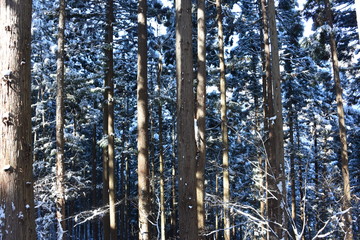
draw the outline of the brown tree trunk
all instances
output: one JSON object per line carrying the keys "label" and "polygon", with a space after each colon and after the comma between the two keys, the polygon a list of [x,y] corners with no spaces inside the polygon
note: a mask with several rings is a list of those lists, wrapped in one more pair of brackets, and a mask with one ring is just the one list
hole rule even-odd
{"label": "brown tree trunk", "polygon": [[196,186],[196,149],[194,127],[194,104],[193,81],[193,64],[192,41],[192,21],[191,0],[175,0],[176,14],[176,66],[177,88],[177,111],[178,153],[179,184],[178,188],[179,194],[179,229],[180,239],[186,240],[198,238],[197,216]]}
{"label": "brown tree trunk", "polygon": [[348,154],[347,143],[346,130],[344,109],[343,104],[342,91],[339,70],[339,64],[338,59],[337,48],[334,34],[333,23],[333,15],[330,4],[329,0],[325,0],[326,15],[327,17],[328,23],[331,28],[330,37],[330,42],[332,62],[335,85],[336,98],[337,106],[337,111],[339,127],[339,132],[341,147],[341,163],[342,167],[343,187],[344,195],[342,201],[342,210],[347,211],[343,216],[344,227],[345,235],[344,239],[348,240],[353,239],[352,221],[351,210],[351,199],[350,180],[348,164]]}
{"label": "brown tree trunk", "polygon": [[31,113],[31,102],[30,98],[31,86],[31,62],[30,58],[31,48],[31,19],[32,5],[30,0],[18,1],[10,1],[0,0],[0,7],[0,112],[0,212],[2,212],[0,219],[0,235],[3,240],[36,240],[32,164]]}
{"label": "brown tree trunk", "polygon": [[108,139],[107,154],[108,193],[109,209],[109,229],[110,239],[114,240],[117,238],[116,223],[116,214],[115,203],[116,199],[115,192],[115,166],[114,143],[114,83],[113,76],[114,78],[113,61],[113,25],[114,21],[113,12],[113,0],[108,0],[106,7],[106,32],[105,41],[106,45],[105,52],[106,61],[105,82],[106,99],[107,109],[107,116],[103,116],[107,119],[107,135]]}
{"label": "brown tree trunk", "polygon": [[197,140],[197,152],[198,152],[196,173],[197,185],[196,192],[197,190],[197,216],[199,236],[200,239],[204,239],[203,235],[205,230],[205,211],[204,202],[205,188],[204,183],[205,175],[206,153],[206,135],[205,130],[206,126],[205,122],[206,112],[206,35],[205,12],[206,11],[205,4],[205,0],[198,0],[197,18],[198,22],[198,27],[197,31],[198,35],[197,41],[198,57],[197,55],[198,67],[197,78],[198,82],[197,89],[197,100],[196,119],[197,129],[198,129],[196,138]]}
{"label": "brown tree trunk", "polygon": [[137,89],[138,126],[138,190],[139,228],[139,239],[144,240],[151,239],[149,232],[149,190],[150,192],[149,173],[148,138],[148,104],[147,81],[147,23],[146,19],[147,7],[147,0],[139,0],[138,15],[138,66]]}
{"label": "brown tree trunk", "polygon": [[270,234],[271,238],[278,239],[286,238],[288,237],[284,230],[287,228],[287,217],[285,209],[286,197],[285,172],[284,159],[283,127],[282,112],[281,85],[279,60],[278,39],[275,15],[275,7],[274,0],[269,0],[268,3],[269,28],[270,32],[271,52],[271,68],[272,78],[273,98],[273,115],[271,116],[274,120],[272,124],[274,125],[273,130],[273,135],[270,139],[273,152],[272,158],[269,159],[271,168],[269,171],[270,176],[269,190],[274,192],[275,198],[269,198],[269,203],[268,210],[270,221],[270,225],[275,233]]}
{"label": "brown tree trunk", "polygon": [[222,11],[221,0],[216,0],[217,17],[218,33],[219,58],[220,66],[220,100],[221,126],[223,151],[222,156],[223,178],[223,186],[224,222],[224,240],[230,240],[230,218],[229,209],[228,205],[230,200],[230,194],[229,171],[228,146],[227,116],[226,95],[226,81],[225,77],[226,71],[224,55],[223,27],[222,20]]}
{"label": "brown tree trunk", "polygon": [[64,171],[64,147],[65,143],[64,136],[64,46],[65,38],[64,34],[65,28],[65,7],[66,5],[65,0],[60,0],[59,18],[58,29],[58,42],[57,65],[57,70],[56,74],[57,82],[56,109],[56,146],[57,150],[56,159],[56,193],[57,197],[56,202],[56,214],[58,223],[57,238],[60,239],[66,239],[65,233],[66,229],[65,212],[65,202]]}

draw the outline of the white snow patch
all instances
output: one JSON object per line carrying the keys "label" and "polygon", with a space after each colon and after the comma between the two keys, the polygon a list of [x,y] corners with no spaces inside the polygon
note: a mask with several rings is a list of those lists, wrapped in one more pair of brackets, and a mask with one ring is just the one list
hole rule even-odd
{"label": "white snow patch", "polygon": [[15,211],[16,207],[15,209],[15,205],[13,201],[12,204],[12,210]]}
{"label": "white snow patch", "polygon": [[277,184],[277,188],[278,188],[280,193],[284,192],[283,191],[282,186],[282,182],[280,182]]}

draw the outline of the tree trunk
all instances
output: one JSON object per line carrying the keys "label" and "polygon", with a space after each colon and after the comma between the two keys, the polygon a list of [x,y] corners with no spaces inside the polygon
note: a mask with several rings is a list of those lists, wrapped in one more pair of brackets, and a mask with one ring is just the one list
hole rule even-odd
{"label": "tree trunk", "polygon": [[60,0],[59,18],[58,29],[58,42],[57,65],[57,70],[56,74],[57,84],[56,107],[56,146],[57,150],[56,159],[56,193],[57,197],[56,202],[56,213],[58,224],[57,239],[66,239],[65,233],[66,229],[65,212],[65,202],[64,171],[64,147],[65,143],[64,136],[64,44],[65,38],[64,34],[65,28],[65,9],[66,5],[65,0]]}
{"label": "tree trunk", "polygon": [[162,116],[162,109],[161,88],[161,84],[162,62],[162,58],[160,57],[158,62],[157,81],[158,106],[159,128],[159,164],[160,186],[160,232],[161,240],[166,240],[166,224],[165,203],[165,190],[164,169],[164,165],[163,144],[163,134],[162,127],[163,129]]}
{"label": "tree trunk", "polygon": [[103,116],[107,119],[107,131],[108,143],[107,152],[108,162],[107,166],[108,174],[109,216],[110,235],[110,239],[114,240],[117,239],[116,222],[116,214],[115,203],[116,199],[115,188],[115,166],[114,143],[114,83],[113,76],[114,78],[113,61],[113,26],[114,20],[113,11],[113,0],[108,0],[106,8],[106,32],[105,41],[106,45],[105,52],[106,61],[105,82],[106,99],[107,109],[107,116]]}
{"label": "tree trunk", "polygon": [[31,51],[30,47],[31,41],[31,19],[32,5],[30,0],[18,1],[8,1],[0,0],[0,53],[0,114],[1,119],[0,124],[0,178],[0,237],[4,240],[36,240],[33,183],[32,167],[31,104],[30,98],[31,86],[31,64],[30,55]]}
{"label": "tree trunk", "polygon": [[176,66],[177,88],[177,118],[178,140],[178,147],[179,191],[179,229],[180,239],[186,240],[198,238],[197,216],[196,186],[196,151],[194,127],[194,104],[193,81],[193,64],[192,41],[192,21],[191,0],[175,0],[176,14]]}
{"label": "tree trunk", "polygon": [[344,109],[343,104],[342,91],[339,70],[339,64],[338,59],[337,48],[334,34],[333,21],[333,15],[329,1],[330,0],[325,0],[326,15],[327,17],[328,23],[331,28],[330,37],[330,42],[332,62],[335,85],[336,98],[339,129],[339,133],[341,146],[341,163],[342,167],[343,187],[344,195],[342,201],[342,210],[347,211],[343,216],[344,227],[345,235],[344,239],[348,240],[353,239],[352,221],[351,210],[351,199],[350,180],[348,164],[348,156],[347,143],[346,130]]}
{"label": "tree trunk", "polygon": [[198,57],[197,55],[198,67],[197,78],[198,82],[197,89],[197,100],[196,119],[197,129],[198,129],[196,138],[197,140],[197,150],[198,154],[197,161],[197,168],[196,172],[197,186],[196,190],[197,192],[197,214],[199,237],[200,239],[204,239],[203,235],[205,230],[205,212],[204,201],[205,189],[204,182],[205,176],[206,154],[206,135],[205,131],[206,125],[205,121],[206,115],[206,35],[205,12],[206,11],[205,4],[205,0],[198,0],[198,7],[197,11],[198,27],[197,31],[198,35],[197,41]]}
{"label": "tree trunk", "polygon": [[138,126],[138,190],[139,228],[139,239],[144,240],[151,239],[149,232],[149,198],[150,182],[149,184],[148,139],[148,104],[147,81],[147,22],[146,18],[147,8],[147,0],[139,0],[138,15],[138,66],[137,89]]}
{"label": "tree trunk", "polygon": [[217,17],[218,33],[219,58],[220,68],[220,105],[221,121],[222,143],[222,147],[223,151],[222,156],[223,178],[223,188],[224,220],[224,240],[230,240],[230,219],[229,208],[228,206],[230,199],[229,169],[228,148],[228,137],[227,122],[227,118],[226,93],[226,81],[225,77],[226,71],[224,55],[223,29],[222,18],[222,11],[221,0],[216,0]]}

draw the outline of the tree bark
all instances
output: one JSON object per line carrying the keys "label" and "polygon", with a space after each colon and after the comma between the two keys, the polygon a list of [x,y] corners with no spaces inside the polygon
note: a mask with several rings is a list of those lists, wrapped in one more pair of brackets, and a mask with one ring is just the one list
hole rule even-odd
{"label": "tree bark", "polygon": [[224,222],[224,240],[230,240],[230,215],[229,210],[230,192],[229,173],[228,144],[227,116],[226,95],[226,79],[225,77],[226,71],[224,55],[223,27],[222,20],[223,17],[222,12],[221,0],[216,0],[217,17],[218,33],[219,60],[220,66],[220,105],[221,121],[222,143],[223,152],[222,155],[223,179],[223,186]]}
{"label": "tree bark", "polygon": [[[271,66],[272,80],[274,112],[272,118],[276,118],[274,120],[273,138],[270,139],[274,154],[270,160],[271,171],[269,172],[272,176],[274,181],[270,181],[275,185],[269,186],[271,192],[272,190],[276,198],[269,198],[269,213],[270,221],[275,224],[270,224],[276,234],[276,239],[287,238],[288,237],[284,230],[287,228],[287,217],[285,209],[286,197],[285,172],[284,159],[283,127],[282,112],[281,88],[279,51],[278,48],[278,38],[275,15],[275,7],[274,0],[269,0],[268,3],[269,28],[270,32],[271,52]],[[275,237],[272,233],[270,236]]]}
{"label": "tree bark", "polygon": [[178,153],[179,184],[178,188],[179,194],[179,229],[180,239],[198,239],[197,214],[196,185],[196,151],[194,127],[194,104],[193,81],[193,64],[192,41],[192,21],[191,0],[175,0],[176,14],[176,67],[177,89],[177,111]]}
{"label": "tree bark", "polygon": [[114,240],[117,239],[116,222],[116,214],[115,203],[116,199],[115,184],[115,170],[114,137],[115,139],[114,130],[114,86],[113,53],[113,29],[114,17],[113,0],[107,0],[106,11],[106,32],[105,41],[106,45],[105,50],[106,63],[105,80],[106,101],[107,107],[107,116],[103,116],[107,118],[107,133],[108,141],[107,154],[108,160],[107,165],[108,175],[109,215],[110,235],[110,239]]}
{"label": "tree bark", "polygon": [[204,201],[205,189],[204,182],[205,176],[206,154],[206,132],[205,134],[206,125],[205,121],[206,115],[206,37],[205,10],[206,12],[205,4],[205,0],[198,0],[197,19],[198,23],[197,28],[198,37],[197,40],[197,48],[198,56],[197,54],[198,67],[197,78],[198,82],[197,87],[197,98],[196,121],[198,132],[197,131],[198,136],[196,136],[197,142],[197,168],[196,172],[197,186],[196,190],[197,192],[197,217],[198,223],[199,239],[204,239],[203,235],[205,230],[205,212]]}
{"label": "tree bark", "polygon": [[157,78],[157,88],[158,106],[159,128],[159,164],[160,186],[160,239],[162,240],[166,240],[166,223],[165,202],[165,188],[164,169],[164,165],[163,144],[163,134],[162,127],[163,129],[162,116],[162,107],[161,90],[161,86],[162,62],[162,58],[160,57],[158,61]]}
{"label": "tree bark", "polygon": [[147,14],[147,0],[139,0],[138,15],[138,66],[137,89],[138,126],[138,190],[139,228],[139,240],[145,240],[150,239],[149,228],[149,205],[150,207],[149,196],[150,187],[149,178],[149,172],[148,139],[148,104],[147,81],[147,22],[146,18]]}
{"label": "tree bark", "polygon": [[0,168],[0,212],[2,212],[0,219],[0,237],[4,240],[36,240],[32,164],[31,113],[31,102],[30,98],[31,86],[31,62],[30,58],[31,48],[31,19],[32,7],[31,0],[17,1],[10,1],[0,0],[0,7],[0,95]]}
{"label": "tree bark", "polygon": [[56,193],[57,197],[56,202],[56,215],[58,223],[57,238],[60,239],[66,239],[66,235],[64,234],[66,230],[65,211],[65,198],[64,175],[65,172],[64,167],[64,147],[65,143],[64,134],[64,46],[65,38],[64,34],[65,28],[65,9],[66,5],[65,0],[60,0],[59,16],[58,31],[58,43],[57,64],[57,68],[56,77],[57,81],[56,110],[56,146],[57,150],[56,159]]}
{"label": "tree bark", "polygon": [[332,62],[333,71],[333,75],[335,83],[335,87],[337,107],[337,111],[339,128],[339,132],[341,147],[341,163],[342,167],[343,187],[344,195],[342,201],[342,210],[347,211],[343,216],[344,227],[345,235],[344,239],[349,240],[353,239],[352,221],[351,210],[351,198],[350,181],[350,177],[348,165],[348,156],[347,141],[345,119],[342,94],[342,90],[339,71],[339,65],[337,49],[334,33],[333,22],[333,15],[330,4],[329,0],[325,0],[325,7],[327,19],[329,25],[331,29],[330,36],[330,42]]}

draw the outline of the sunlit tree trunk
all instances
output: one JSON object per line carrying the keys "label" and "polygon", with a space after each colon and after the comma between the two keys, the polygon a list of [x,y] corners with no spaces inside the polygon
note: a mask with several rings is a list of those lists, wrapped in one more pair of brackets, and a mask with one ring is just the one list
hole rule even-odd
{"label": "sunlit tree trunk", "polygon": [[10,1],[0,0],[0,7],[0,119],[0,216],[0,235],[3,240],[36,240],[32,163],[31,114],[31,103],[30,99],[31,85],[31,62],[30,58],[31,48],[31,19],[32,5],[30,0],[16,1]]}
{"label": "sunlit tree trunk", "polygon": [[[266,0],[258,0],[259,9],[259,13],[262,18],[262,23],[260,29],[262,33],[261,35],[262,45],[263,50],[261,54],[262,64],[262,68],[263,72],[262,77],[263,92],[262,90],[263,98],[263,103],[264,127],[263,131],[265,134],[265,146],[266,154],[264,163],[260,156],[259,160],[259,164],[262,169],[262,174],[260,182],[260,196],[264,198],[264,200],[260,201],[260,212],[261,216],[265,218],[266,213],[267,201],[267,181],[263,181],[266,179],[267,175],[268,158],[270,153],[270,150],[268,138],[269,126],[268,122],[269,116],[269,107],[268,92],[267,88],[268,82],[271,78],[270,59],[270,53],[269,40],[267,20],[266,7]],[[263,223],[261,226],[261,234],[260,239],[265,240],[267,227]]]}
{"label": "sunlit tree trunk", "polygon": [[64,35],[65,27],[65,9],[66,5],[65,0],[60,0],[59,16],[58,31],[58,43],[57,64],[57,68],[56,77],[57,81],[56,104],[56,146],[57,150],[56,157],[56,193],[57,197],[56,202],[56,214],[58,223],[57,238],[60,239],[66,239],[65,233],[66,229],[65,212],[65,202],[64,171],[64,147],[65,143],[64,136],[64,45],[65,39]]}
{"label": "sunlit tree trunk", "polygon": [[336,43],[334,34],[333,21],[333,15],[330,4],[329,0],[325,0],[326,15],[328,23],[331,28],[330,37],[330,42],[331,52],[333,71],[333,75],[335,83],[335,87],[337,107],[337,111],[339,128],[339,132],[341,147],[341,160],[343,183],[343,187],[344,195],[342,201],[342,210],[347,212],[343,215],[345,238],[347,240],[353,239],[352,221],[351,210],[351,199],[350,180],[348,162],[348,154],[347,143],[346,130],[344,109],[343,105],[342,90],[340,78],[338,56]]}
{"label": "sunlit tree trunk", "polygon": [[196,138],[197,140],[197,155],[198,153],[197,162],[196,178],[197,180],[197,212],[199,236],[200,239],[205,238],[201,235],[205,232],[205,215],[204,200],[205,190],[204,181],[205,175],[206,153],[206,137],[205,132],[206,124],[205,126],[206,108],[206,38],[205,9],[205,0],[198,0],[197,19],[198,20],[197,24],[197,35],[198,33],[197,42],[197,49],[198,54],[197,59],[198,68],[197,77],[198,82],[197,87],[197,100],[196,119],[197,129],[198,129]]}
{"label": "sunlit tree trunk", "polygon": [[194,103],[193,80],[193,64],[192,41],[192,9],[191,0],[175,0],[176,16],[176,67],[177,89],[177,116],[178,148],[178,165],[179,177],[178,182],[179,200],[178,204],[179,214],[179,234],[181,240],[198,239],[197,211],[196,190],[196,150],[194,124]]}
{"label": "sunlit tree trunk", "polygon": [[108,115],[103,117],[107,119],[107,135],[108,139],[107,154],[108,191],[109,207],[109,213],[110,239],[114,240],[117,238],[116,225],[116,214],[115,203],[116,199],[115,192],[115,166],[114,143],[114,86],[113,53],[113,25],[114,21],[113,10],[113,0],[107,0],[106,11],[106,30],[105,41],[106,45],[105,50],[106,65],[105,78],[105,90],[106,94],[107,114]]}
{"label": "sunlit tree trunk", "polygon": [[149,232],[149,193],[150,189],[149,178],[148,132],[148,104],[147,81],[147,23],[146,19],[147,5],[147,0],[139,0],[138,15],[138,66],[137,89],[137,98],[138,120],[138,190],[139,230],[139,240],[145,240],[150,239]]}
{"label": "sunlit tree trunk", "polygon": [[162,58],[160,57],[158,61],[157,76],[157,88],[158,106],[159,128],[159,164],[160,186],[160,236],[161,240],[166,240],[166,224],[165,201],[165,186],[164,169],[164,165],[163,142],[163,134],[162,127],[163,129],[162,114],[162,105],[161,90],[161,86],[162,62]]}
{"label": "sunlit tree trunk", "polygon": [[230,194],[229,171],[228,146],[227,116],[226,95],[226,81],[225,76],[226,72],[224,54],[223,28],[222,19],[223,18],[222,11],[221,0],[216,0],[218,35],[219,56],[220,68],[220,100],[221,126],[223,151],[222,156],[223,178],[223,188],[224,220],[224,240],[230,240],[230,219],[229,208]]}

